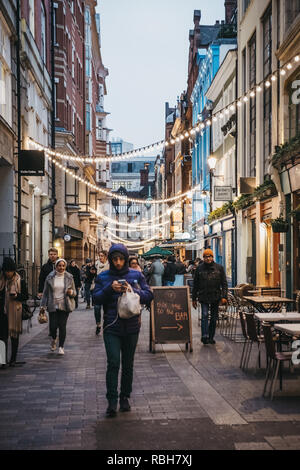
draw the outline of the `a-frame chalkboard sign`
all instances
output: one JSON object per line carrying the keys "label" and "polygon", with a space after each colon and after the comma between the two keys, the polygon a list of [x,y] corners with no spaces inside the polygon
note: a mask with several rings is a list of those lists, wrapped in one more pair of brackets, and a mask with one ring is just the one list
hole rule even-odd
{"label": "a-frame chalkboard sign", "polygon": [[154,296],[151,306],[150,327],[150,340],[149,347],[150,351],[155,352],[155,344],[162,344],[171,343],[175,344],[182,343],[186,343],[186,349],[192,352],[192,332],[191,307],[189,286],[176,287],[152,287]]}

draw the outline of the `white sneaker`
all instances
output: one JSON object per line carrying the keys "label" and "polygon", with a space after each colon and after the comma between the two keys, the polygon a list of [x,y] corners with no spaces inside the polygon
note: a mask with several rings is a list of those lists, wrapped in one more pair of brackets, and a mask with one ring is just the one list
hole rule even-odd
{"label": "white sneaker", "polygon": [[59,348],[58,354],[60,355],[64,355],[64,348],[60,347]]}
{"label": "white sneaker", "polygon": [[56,347],[57,339],[54,340],[53,338],[51,341],[51,350],[53,353],[56,349]]}

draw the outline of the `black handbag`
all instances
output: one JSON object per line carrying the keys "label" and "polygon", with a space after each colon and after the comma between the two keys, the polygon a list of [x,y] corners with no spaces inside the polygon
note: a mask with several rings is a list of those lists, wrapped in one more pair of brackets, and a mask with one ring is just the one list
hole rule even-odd
{"label": "black handbag", "polygon": [[30,320],[33,316],[33,312],[30,310],[29,306],[25,303],[23,303],[22,306],[22,321]]}

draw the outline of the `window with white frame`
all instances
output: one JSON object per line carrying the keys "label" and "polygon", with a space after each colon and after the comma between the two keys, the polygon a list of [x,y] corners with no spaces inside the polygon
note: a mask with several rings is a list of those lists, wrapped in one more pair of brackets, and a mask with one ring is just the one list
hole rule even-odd
{"label": "window with white frame", "polygon": [[12,104],[11,81],[11,71],[10,69],[11,65],[10,42],[9,34],[4,23],[2,22],[0,17],[0,114],[11,127],[12,123]]}
{"label": "window with white frame", "polygon": [[42,2],[41,3],[41,56],[45,64],[46,60],[46,15],[44,6]]}
{"label": "window with white frame", "polygon": [[35,0],[29,0],[29,28],[33,37],[35,37],[35,10],[34,3],[35,5]]}

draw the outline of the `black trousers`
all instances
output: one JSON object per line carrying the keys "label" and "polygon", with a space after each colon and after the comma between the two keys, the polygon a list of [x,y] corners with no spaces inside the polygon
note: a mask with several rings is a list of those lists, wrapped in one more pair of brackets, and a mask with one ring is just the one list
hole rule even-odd
{"label": "black trousers", "polygon": [[[1,313],[0,318],[0,340],[4,342],[5,343],[6,353],[6,362],[8,362],[8,320],[7,315]],[[18,350],[19,342],[19,336],[16,338],[11,337],[11,357],[10,362],[15,362],[16,360]]]}
{"label": "black trousers", "polygon": [[57,328],[59,331],[59,347],[64,347],[64,344],[66,336],[66,327],[69,314],[69,313],[66,312],[58,309],[54,312],[49,312],[49,322],[50,334],[52,338],[52,339],[56,339],[57,335]]}

